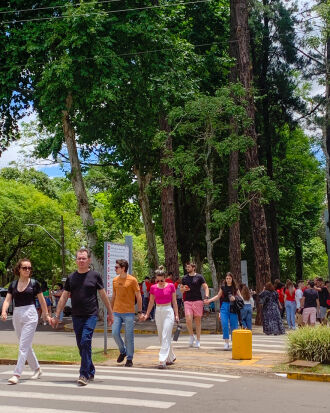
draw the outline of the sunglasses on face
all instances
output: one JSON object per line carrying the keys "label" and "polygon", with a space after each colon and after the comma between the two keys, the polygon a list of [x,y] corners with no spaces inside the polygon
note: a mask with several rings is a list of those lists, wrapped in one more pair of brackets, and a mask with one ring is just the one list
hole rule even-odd
{"label": "sunglasses on face", "polygon": [[121,268],[119,265],[117,265],[116,264],[115,269]]}
{"label": "sunglasses on face", "polygon": [[157,280],[157,283],[161,283],[165,282],[165,280]]}
{"label": "sunglasses on face", "polygon": [[20,267],[22,270],[27,271],[31,271],[32,269],[32,267],[22,266],[24,267]]}

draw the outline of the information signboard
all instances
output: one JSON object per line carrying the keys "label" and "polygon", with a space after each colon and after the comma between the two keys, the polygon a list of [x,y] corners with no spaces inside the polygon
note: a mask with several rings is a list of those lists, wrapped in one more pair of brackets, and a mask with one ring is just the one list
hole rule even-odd
{"label": "information signboard", "polygon": [[113,280],[116,276],[115,268],[116,260],[121,259],[126,259],[129,263],[129,246],[125,244],[119,244],[107,242],[105,244],[105,255],[104,253],[105,266],[104,264],[106,278],[105,282],[105,286],[107,294],[110,298],[112,296],[113,286]]}

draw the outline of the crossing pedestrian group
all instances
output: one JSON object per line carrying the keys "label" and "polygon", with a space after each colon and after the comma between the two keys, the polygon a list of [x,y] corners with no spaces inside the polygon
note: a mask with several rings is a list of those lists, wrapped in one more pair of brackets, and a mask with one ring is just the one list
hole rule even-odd
{"label": "crossing pedestrian group", "polygon": [[[187,272],[181,280],[166,272],[164,267],[159,267],[151,277],[147,276],[140,285],[134,276],[128,273],[128,262],[123,259],[117,260],[115,266],[116,276],[113,280],[113,292],[110,300],[107,296],[101,275],[91,268],[91,253],[87,248],[80,248],[76,254],[76,271],[69,275],[64,286],[58,283],[56,291],[51,293],[46,283],[41,284],[32,277],[32,264],[29,258],[20,259],[13,271],[18,278],[10,284],[7,295],[2,307],[1,318],[5,322],[10,304],[14,301],[13,325],[19,341],[19,351],[17,363],[12,376],[8,380],[8,384],[18,384],[26,362],[33,371],[31,379],[41,378],[42,371],[32,347],[32,342],[40,316],[55,329],[63,319],[63,311],[69,298],[71,299],[72,322],[81,359],[80,370],[77,385],[84,386],[95,379],[95,367],[92,360],[92,340],[99,314],[98,293],[107,310],[108,315],[107,324],[112,327],[112,334],[120,352],[116,363],[122,363],[126,358],[125,367],[132,367],[134,354],[134,325],[137,311],[139,321],[155,320],[160,344],[158,369],[165,369],[177,360],[172,345],[172,333],[174,325],[180,321],[180,316],[184,315],[189,336],[189,346],[197,349],[201,347],[201,337],[202,317],[207,308],[215,308],[213,303],[220,302],[220,317],[224,342],[224,350],[230,350],[230,337],[233,331],[240,327],[252,330],[252,312],[258,306],[262,316],[263,330],[266,335],[278,335],[285,334],[284,320],[285,314],[288,328],[293,330],[300,326],[309,325],[314,327],[317,321],[326,325],[330,314],[330,282],[319,278],[306,282],[300,281],[295,285],[289,279],[284,286],[278,279],[273,283],[268,281],[259,295],[244,284],[238,285],[233,274],[228,272],[220,285],[218,293],[210,299],[209,288],[203,276],[196,272],[196,263],[188,262],[185,267]],[[56,303],[56,313],[51,317],[51,294],[54,298]],[[124,325],[124,340],[120,332]]]}

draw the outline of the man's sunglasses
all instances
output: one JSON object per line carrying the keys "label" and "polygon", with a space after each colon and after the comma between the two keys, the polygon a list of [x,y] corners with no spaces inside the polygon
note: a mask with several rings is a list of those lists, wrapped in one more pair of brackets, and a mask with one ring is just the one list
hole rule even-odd
{"label": "man's sunglasses", "polygon": [[121,266],[117,265],[116,264],[115,269],[121,268]]}

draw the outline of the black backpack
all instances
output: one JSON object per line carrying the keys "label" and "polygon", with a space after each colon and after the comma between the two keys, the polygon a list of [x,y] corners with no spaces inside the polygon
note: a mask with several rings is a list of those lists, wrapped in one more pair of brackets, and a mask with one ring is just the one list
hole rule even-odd
{"label": "black backpack", "polygon": [[[16,288],[18,283],[18,280],[14,280],[11,285],[12,289]],[[33,289],[33,291],[36,285],[36,280],[32,278],[31,279],[31,285]]]}

